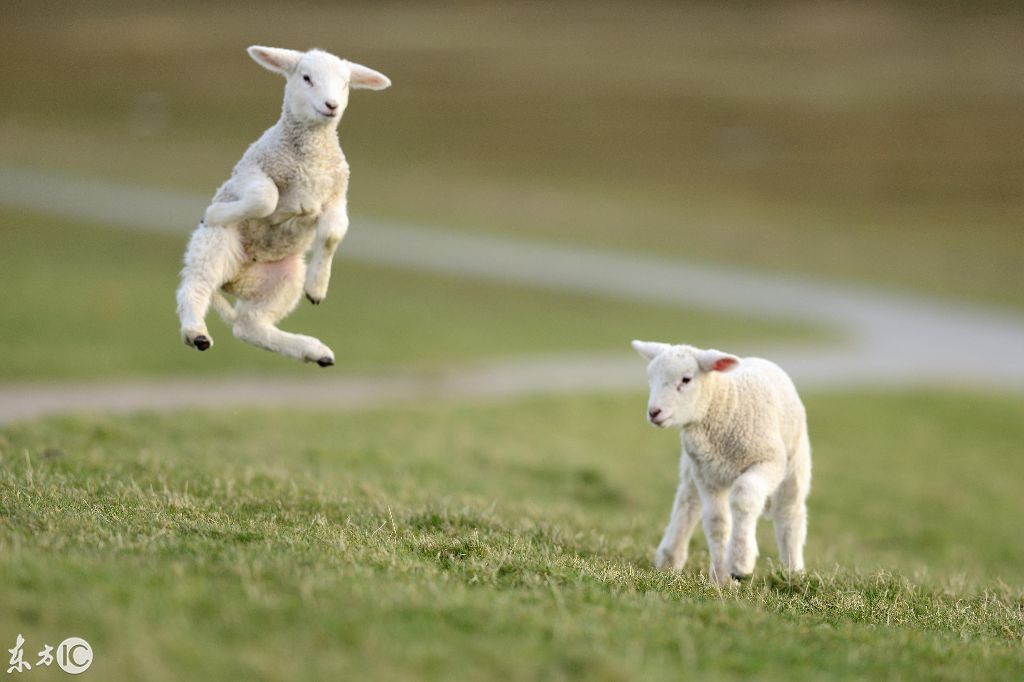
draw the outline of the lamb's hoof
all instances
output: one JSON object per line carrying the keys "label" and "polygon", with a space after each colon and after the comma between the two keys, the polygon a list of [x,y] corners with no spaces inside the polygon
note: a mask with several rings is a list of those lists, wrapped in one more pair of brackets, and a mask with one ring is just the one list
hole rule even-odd
{"label": "lamb's hoof", "polygon": [[322,302],[323,298],[316,298],[311,295],[307,292],[305,295],[308,300],[314,305],[318,305]]}
{"label": "lamb's hoof", "polygon": [[203,335],[199,335],[193,339],[193,344],[196,349],[200,351],[205,351],[211,347],[211,342],[208,337]]}
{"label": "lamb's hoof", "polygon": [[743,575],[739,575],[731,572],[730,577],[737,583],[743,583],[747,581],[751,578],[751,574]]}
{"label": "lamb's hoof", "polygon": [[319,358],[316,362],[321,367],[326,367],[334,365],[334,358],[327,356]]}
{"label": "lamb's hoof", "polygon": [[659,548],[656,552],[653,561],[654,569],[669,571],[680,571],[684,562],[675,561],[670,551]]}

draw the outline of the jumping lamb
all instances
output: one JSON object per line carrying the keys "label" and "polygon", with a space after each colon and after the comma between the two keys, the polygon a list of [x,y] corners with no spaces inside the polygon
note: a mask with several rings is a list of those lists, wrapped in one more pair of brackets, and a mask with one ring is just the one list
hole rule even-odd
{"label": "jumping lamb", "polygon": [[[282,332],[275,325],[295,308],[303,291],[315,306],[326,297],[333,254],[349,227],[346,207],[349,167],[338,142],[337,127],[348,102],[349,88],[381,90],[390,86],[389,78],[378,72],[317,49],[305,52],[252,45],[247,52],[260,65],[287,78],[281,118],[248,148],[228,179],[217,191],[187,247],[177,300],[183,343],[203,352],[214,344],[204,321],[211,303],[238,339],[264,349],[323,367],[335,364],[333,351],[314,337]],[[220,292],[236,297],[233,307]],[[303,256],[311,249],[308,267]]]}
{"label": "jumping lamb", "polygon": [[631,345],[646,360],[650,391],[646,418],[658,428],[680,427],[682,448],[679,483],[669,522],[654,558],[655,567],[678,570],[686,563],[689,541],[697,523],[702,518],[710,554],[709,578],[723,587],[750,577],[757,556],[756,521],[766,510],[772,517],[782,565],[788,571],[804,570],[803,552],[806,535],[806,498],[810,490],[811,458],[805,409],[789,376],[777,365],[761,358],[740,358],[720,351],[634,340]]}

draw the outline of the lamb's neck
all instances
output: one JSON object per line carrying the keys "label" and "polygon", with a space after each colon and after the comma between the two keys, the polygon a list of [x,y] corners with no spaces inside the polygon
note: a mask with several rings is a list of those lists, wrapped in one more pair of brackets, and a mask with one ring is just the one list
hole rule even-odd
{"label": "lamb's neck", "polygon": [[279,132],[279,142],[300,158],[306,158],[318,156],[329,150],[340,149],[337,134],[337,119],[333,124],[329,123],[317,125],[313,125],[296,119],[285,113],[277,124]]}

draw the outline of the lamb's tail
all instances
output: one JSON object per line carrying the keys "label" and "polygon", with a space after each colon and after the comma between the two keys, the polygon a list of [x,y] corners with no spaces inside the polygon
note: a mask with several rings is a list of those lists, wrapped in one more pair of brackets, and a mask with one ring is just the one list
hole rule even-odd
{"label": "lamb's tail", "polygon": [[214,309],[226,324],[231,325],[234,323],[236,317],[235,312],[230,302],[219,291],[215,291],[211,298],[211,304]]}

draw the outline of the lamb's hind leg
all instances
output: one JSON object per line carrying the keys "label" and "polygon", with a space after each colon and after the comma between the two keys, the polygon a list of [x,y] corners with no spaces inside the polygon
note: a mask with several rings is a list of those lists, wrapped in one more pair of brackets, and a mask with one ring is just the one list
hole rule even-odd
{"label": "lamb's hind leg", "polygon": [[224,283],[236,275],[244,259],[244,254],[237,231],[233,228],[201,224],[193,233],[186,251],[184,268],[181,273],[181,283],[176,294],[178,314],[181,326],[181,337],[185,344],[201,351],[208,349],[213,343],[205,323],[212,296]]}
{"label": "lamb's hind leg", "polygon": [[791,473],[780,485],[772,498],[771,511],[781,563],[786,570],[799,572],[804,570],[803,552],[807,533],[807,520],[806,501],[810,488],[810,448],[805,434],[795,456]]}
{"label": "lamb's hind leg", "polygon": [[302,293],[305,267],[301,256],[291,256],[281,260],[269,263],[258,263],[247,266],[236,281],[230,285],[239,297],[235,310],[235,321],[232,329],[235,337],[252,345],[289,357],[307,362],[314,362],[323,367],[335,364],[332,350],[315,338],[281,331],[274,325],[294,309]]}

